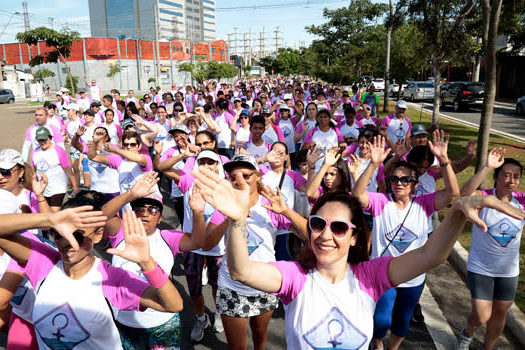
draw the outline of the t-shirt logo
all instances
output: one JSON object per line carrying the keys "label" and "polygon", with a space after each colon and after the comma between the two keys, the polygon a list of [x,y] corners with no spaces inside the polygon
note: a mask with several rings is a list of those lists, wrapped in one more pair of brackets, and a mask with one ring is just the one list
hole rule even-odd
{"label": "t-shirt logo", "polygon": [[93,163],[93,167],[98,174],[100,174],[106,170],[107,166],[103,164],[96,162],[91,162]]}
{"label": "t-shirt logo", "polygon": [[416,238],[417,240],[417,235],[405,227],[398,224],[395,229],[389,232],[385,236],[388,241],[392,242],[391,245],[395,247],[400,253],[404,253],[405,251]]}
{"label": "t-shirt logo", "polygon": [[51,349],[56,350],[63,349],[68,350],[72,349],[79,344],[85,341],[90,337],[90,333],[82,326],[69,304],[68,302],[47,313],[34,323],[35,328],[44,343]]}
{"label": "t-shirt logo", "polygon": [[131,188],[133,184],[135,179],[131,173],[130,173],[121,180],[123,181],[120,181],[120,187],[125,191],[129,190]]}
{"label": "t-shirt logo", "polygon": [[49,164],[46,160],[42,159],[43,160],[38,161],[36,165],[36,169],[41,172],[46,172],[50,169],[50,165]]}
{"label": "t-shirt logo", "polygon": [[292,131],[288,125],[285,125],[281,127],[281,129],[283,133],[284,136],[286,137],[292,133]]}
{"label": "t-shirt logo", "polygon": [[505,218],[498,222],[494,225],[493,225],[488,228],[488,232],[491,236],[497,243],[503,247],[507,247],[508,245],[516,236],[519,233],[520,229],[513,224],[509,219]]}
{"label": "t-shirt logo", "polygon": [[404,127],[403,129],[403,124],[401,123],[398,128],[395,129],[394,133],[397,138],[400,139],[404,138],[405,134]]}
{"label": "t-shirt logo", "polygon": [[24,298],[28,291],[28,287],[27,287],[22,284],[22,285],[19,286],[15,292],[11,300],[12,303],[16,305],[20,305],[24,299]]}
{"label": "t-shirt logo", "polygon": [[247,239],[247,243],[249,255],[250,255],[262,244],[263,240],[262,238],[255,233],[253,232],[248,232]]}
{"label": "t-shirt logo", "polygon": [[311,348],[318,350],[327,349],[335,349],[356,350],[362,347],[367,340],[366,335],[350,322],[342,312],[337,307],[333,307],[327,315],[317,324],[303,335],[304,340],[309,344]]}

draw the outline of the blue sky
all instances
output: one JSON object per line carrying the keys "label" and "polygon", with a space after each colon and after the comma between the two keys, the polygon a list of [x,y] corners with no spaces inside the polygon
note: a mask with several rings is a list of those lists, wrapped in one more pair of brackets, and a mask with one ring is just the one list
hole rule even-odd
{"label": "blue sky", "polygon": [[[280,27],[280,46],[287,46],[294,47],[303,41],[308,45],[314,37],[305,33],[304,26],[323,23],[322,12],[323,7],[335,8],[343,6],[349,2],[339,0],[331,1],[328,5],[319,0],[291,0],[287,2],[276,0],[270,0],[266,2],[251,0],[240,1],[226,0],[216,0],[217,12],[217,39],[228,39],[226,34],[235,32],[233,27],[237,27],[239,46],[243,37],[243,33],[252,31],[252,46],[259,46],[259,33],[264,30],[266,39],[266,46],[275,47],[275,33],[276,27]],[[42,26],[50,27],[53,20],[54,29],[58,29],[63,25],[67,25],[72,29],[79,31],[84,36],[90,36],[88,0],[28,0],[28,8],[31,27]],[[12,15],[15,11],[22,12],[22,0],[0,0],[0,33],[6,28],[0,39],[0,43],[15,42],[16,33],[23,30],[24,26],[23,15]],[[290,7],[280,7],[268,9],[258,9],[256,5],[276,5],[285,4]],[[233,10],[220,10],[233,7],[238,9]],[[237,7],[252,7],[256,8],[242,9]],[[7,24],[11,18],[11,23]]]}

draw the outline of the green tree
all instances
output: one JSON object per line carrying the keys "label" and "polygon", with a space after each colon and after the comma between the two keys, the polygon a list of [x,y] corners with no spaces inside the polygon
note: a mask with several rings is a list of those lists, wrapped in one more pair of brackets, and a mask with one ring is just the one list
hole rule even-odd
{"label": "green tree", "polygon": [[120,64],[116,63],[111,63],[113,64],[109,64],[109,72],[105,75],[110,78],[111,78],[115,76],[116,74],[121,72],[121,68]]}
{"label": "green tree", "polygon": [[[66,78],[66,80],[65,87],[71,91],[74,92],[74,91],[78,91],[78,81],[79,77],[77,76],[73,76],[70,74],[68,74]],[[76,93],[72,93],[73,96]]]}
{"label": "green tree", "polygon": [[72,46],[74,41],[80,39],[80,33],[71,30],[66,27],[59,32],[49,28],[43,27],[39,27],[34,29],[18,33],[16,37],[18,41],[31,45],[37,45],[39,41],[45,41],[47,46],[53,48],[54,50],[46,53],[44,56],[38,55],[32,58],[30,62],[31,67],[41,64],[45,62],[50,63],[57,63],[61,61],[64,63],[68,77],[73,96],[76,92],[76,85],[73,81],[73,77],[70,70],[67,60],[70,56]]}
{"label": "green tree", "polygon": [[44,69],[39,69],[39,70],[33,73],[33,81],[43,83],[45,79],[46,78],[55,76],[55,73],[50,70],[46,68],[42,68]]}
{"label": "green tree", "polygon": [[252,67],[251,65],[244,65],[242,68],[243,72],[245,76],[249,76],[251,71]]}

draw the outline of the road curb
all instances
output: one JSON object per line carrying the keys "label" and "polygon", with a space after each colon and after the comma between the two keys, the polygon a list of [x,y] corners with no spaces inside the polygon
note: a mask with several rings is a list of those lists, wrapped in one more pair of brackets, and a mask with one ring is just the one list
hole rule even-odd
{"label": "road curb", "polygon": [[[514,302],[506,315],[506,327],[521,345],[525,348],[525,314],[519,310],[519,309]],[[448,259],[448,260],[459,272],[464,280],[465,282],[467,279],[467,269],[468,253],[466,249],[462,247],[460,243],[456,242]]]}

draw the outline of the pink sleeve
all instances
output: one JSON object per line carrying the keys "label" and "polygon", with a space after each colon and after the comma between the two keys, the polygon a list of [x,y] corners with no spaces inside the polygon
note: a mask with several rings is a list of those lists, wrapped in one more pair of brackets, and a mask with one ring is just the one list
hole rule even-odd
{"label": "pink sleeve", "polygon": [[376,117],[372,117],[371,119],[373,120],[376,126],[378,126],[380,124],[380,120]]}
{"label": "pink sleeve", "polygon": [[285,142],[285,138],[283,133],[280,127],[273,125],[275,131],[278,137],[278,141],[283,142]]}
{"label": "pink sleeve", "polygon": [[385,164],[381,163],[380,164],[378,167],[378,171],[376,177],[376,182],[378,183],[384,180],[385,180],[384,169],[384,165]]}
{"label": "pink sleeve", "polygon": [[307,279],[307,272],[303,270],[299,263],[295,261],[272,261],[268,263],[277,267],[281,274],[281,286],[278,292],[273,294],[277,295],[284,304],[288,304],[292,302],[301,291]]}
{"label": "pink sleeve", "polygon": [[153,165],[151,157],[150,158],[149,154],[143,154],[143,155],[146,159],[147,163],[145,167],[141,166],[142,171],[147,172],[153,170]]}
{"label": "pink sleeve", "polygon": [[122,137],[123,133],[122,128],[119,124],[115,124],[115,126],[117,131],[117,135],[120,139]]}
{"label": "pink sleeve", "polygon": [[[358,145],[357,143],[353,143],[346,148],[347,155],[354,154],[354,153],[357,149]],[[349,159],[351,159],[350,157]]]}
{"label": "pink sleeve", "polygon": [[493,195],[494,189],[483,189],[485,190],[481,190],[482,195]]}
{"label": "pink sleeve", "polygon": [[[291,221],[288,218],[281,214],[277,214],[271,210],[267,209],[267,212],[274,227],[278,229],[289,229],[291,225]],[[261,199],[261,203],[265,205],[269,205],[270,204],[268,200],[264,197]]]}
{"label": "pink sleeve", "polygon": [[366,191],[368,195],[369,199],[369,206],[365,209],[373,215],[371,216],[376,216],[380,215],[384,207],[388,202],[388,198],[385,194],[381,193],[372,192]]}
{"label": "pink sleeve", "polygon": [[231,113],[227,112],[225,112],[224,115],[224,117],[226,121],[228,124],[229,126],[232,123],[233,119],[233,115]]}
{"label": "pink sleeve", "polygon": [[63,141],[63,137],[61,131],[54,125],[50,125],[52,131],[53,137],[53,141],[55,144],[62,143]]}
{"label": "pink sleeve", "polygon": [[66,168],[70,166],[71,164],[67,155],[63,148],[58,145],[55,144],[54,148],[57,153],[60,164],[63,167],[61,168]]}
{"label": "pink sleeve", "polygon": [[388,266],[393,257],[389,256],[387,257],[382,257],[362,262],[356,265],[351,265],[352,270],[359,281],[359,285],[361,289],[373,298],[376,303],[383,293],[393,287],[388,277]]}
{"label": "pink sleeve", "polygon": [[308,143],[312,142],[312,138],[317,128],[312,128],[314,129],[309,130],[306,136],[305,135],[304,143]]}
{"label": "pink sleeve", "polygon": [[175,149],[174,147],[170,147],[172,148],[168,148],[161,156],[160,161],[162,162],[172,157],[174,153]]}
{"label": "pink sleeve", "polygon": [[38,240],[30,239],[31,249],[29,258],[22,272],[27,276],[32,286],[35,287],[39,281],[45,278],[49,273],[55,264],[59,261],[60,257],[59,252]]}
{"label": "pink sleeve", "polygon": [[345,142],[344,138],[339,129],[339,128],[335,127],[337,128],[334,128],[334,130],[337,136],[338,140],[339,143],[343,143]]}
{"label": "pink sleeve", "polygon": [[162,237],[168,245],[170,249],[174,256],[180,252],[180,248],[179,247],[181,239],[184,235],[184,232],[176,230],[161,230],[160,233]]}
{"label": "pink sleeve", "polygon": [[26,132],[25,139],[25,141],[32,141],[31,138],[31,131],[34,127],[33,125],[29,127],[28,128]]}
{"label": "pink sleeve", "polygon": [[297,189],[303,184],[306,183],[306,179],[299,173],[295,171],[291,170],[287,170],[287,175],[293,180],[294,184],[294,188]]}
{"label": "pink sleeve", "polygon": [[108,156],[107,154],[108,163],[109,167],[114,169],[118,169],[120,166],[123,160],[123,157],[120,156],[115,154],[109,154]]}
{"label": "pink sleeve", "polygon": [[301,121],[297,126],[296,131],[296,133],[302,133],[304,122],[305,121]]}
{"label": "pink sleeve", "polygon": [[35,193],[27,191],[29,201],[31,210],[34,213],[39,213],[40,211],[38,203],[38,199]]}
{"label": "pink sleeve", "polygon": [[417,196],[414,200],[417,203],[421,206],[429,218],[436,210],[435,209],[435,201],[436,193],[438,192],[431,192],[433,193],[428,193]]}
{"label": "pink sleeve", "polygon": [[389,124],[391,120],[388,116],[384,118],[380,126],[383,127],[383,126],[388,127]]}
{"label": "pink sleeve", "polygon": [[89,152],[89,144],[84,144],[83,152],[82,153],[87,155]]}
{"label": "pink sleeve", "polygon": [[[436,173],[434,168],[432,167],[430,167],[427,172],[429,172],[427,173],[435,179],[433,180],[438,180],[438,177]],[[405,160],[406,162],[406,159]]]}
{"label": "pink sleeve", "polygon": [[187,193],[190,189],[192,185],[195,178],[194,177],[190,172],[187,173],[185,173],[180,176],[179,181],[177,185],[183,193]]}
{"label": "pink sleeve", "polygon": [[142,295],[147,288],[150,287],[149,283],[138,276],[130,272],[111,265],[105,261],[101,260],[97,268],[97,270],[102,274],[102,288],[103,294],[113,306],[120,310],[140,310],[140,300]]}
{"label": "pink sleeve", "polygon": [[226,216],[219,211],[217,210],[215,210],[210,219],[210,223],[212,223],[216,225],[220,225],[222,223],[226,220]]}
{"label": "pink sleeve", "polygon": [[186,159],[185,165],[183,169],[183,172],[187,173],[191,173],[193,169],[196,159],[196,157],[191,157]]}
{"label": "pink sleeve", "polygon": [[513,192],[513,195],[520,204],[524,207],[525,207],[525,193],[519,192]]}
{"label": "pink sleeve", "polygon": [[408,130],[407,135],[410,134],[412,127],[411,120],[408,118],[406,118],[408,125]]}
{"label": "pink sleeve", "polygon": [[265,165],[261,163],[261,164],[258,165],[259,171],[261,174],[261,176],[264,176],[267,172],[268,174],[269,169]]}

